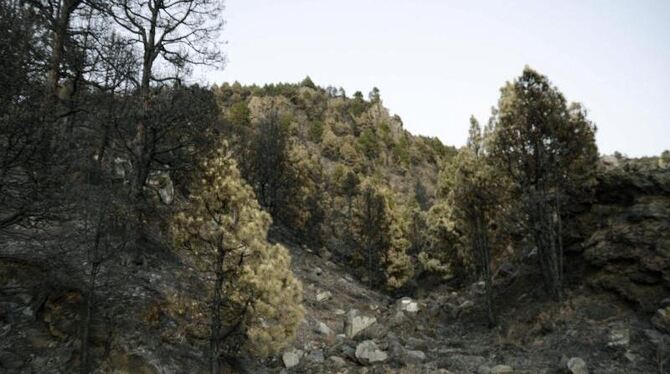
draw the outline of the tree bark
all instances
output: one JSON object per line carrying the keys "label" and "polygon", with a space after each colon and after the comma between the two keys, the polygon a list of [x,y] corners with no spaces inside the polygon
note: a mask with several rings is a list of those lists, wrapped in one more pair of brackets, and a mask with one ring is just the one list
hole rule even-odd
{"label": "tree bark", "polygon": [[80,374],[88,374],[90,369],[89,346],[90,327],[94,304],[95,306],[95,295],[96,281],[98,269],[98,263],[92,263],[91,272],[89,276],[89,281],[86,300],[87,299],[84,319],[82,322],[82,329],[80,347],[81,354],[80,363]]}

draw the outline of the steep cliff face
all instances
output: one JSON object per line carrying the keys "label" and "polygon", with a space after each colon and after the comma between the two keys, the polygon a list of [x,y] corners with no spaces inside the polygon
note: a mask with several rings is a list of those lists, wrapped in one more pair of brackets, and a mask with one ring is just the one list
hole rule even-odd
{"label": "steep cliff face", "polygon": [[651,312],[658,308],[660,300],[669,295],[670,285],[670,167],[658,159],[636,160],[617,159],[609,156],[603,160],[598,178],[595,203],[587,214],[586,219],[592,230],[583,243],[585,261],[591,266],[593,271],[587,278],[590,284],[615,292],[645,312]]}

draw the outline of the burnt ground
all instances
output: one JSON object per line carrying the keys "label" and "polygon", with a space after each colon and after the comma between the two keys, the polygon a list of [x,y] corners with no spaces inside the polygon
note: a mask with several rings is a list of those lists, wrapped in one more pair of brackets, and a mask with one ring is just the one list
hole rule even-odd
{"label": "burnt ground", "polygon": [[[486,324],[481,287],[477,284],[459,288],[440,286],[417,297],[419,312],[398,312],[396,298],[370,289],[349,274],[347,269],[330,260],[326,253],[284,239],[292,253],[294,271],[303,283],[306,314],[295,339],[285,350],[298,349],[304,353],[298,365],[286,370],[281,354],[262,360],[242,359],[227,369],[232,372],[360,373],[486,373],[497,365],[507,365],[516,373],[566,373],[566,361],[574,356],[583,359],[591,373],[658,373],[666,353],[654,341],[664,337],[650,325],[650,316],[614,295],[590,286],[582,278],[585,274],[572,274],[563,302],[550,301],[539,290],[541,281],[530,258],[512,273],[497,279],[495,289],[499,324],[491,329]],[[146,251],[145,265],[136,265],[122,254],[108,264],[98,294],[99,302],[93,319],[92,350],[98,373],[205,373],[205,340],[197,336],[175,335],[178,323],[160,309],[167,297],[177,289],[197,289],[197,280],[187,268],[158,245]],[[66,373],[75,371],[78,364],[79,331],[83,304],[82,288],[83,262],[62,257],[62,268],[53,269],[53,255],[43,247],[19,248],[15,242],[3,242],[0,266],[0,373]],[[346,313],[352,309],[378,320],[353,338],[342,335]],[[357,345],[364,340],[373,340],[388,357],[382,362],[363,366],[355,353]],[[331,332],[318,331],[321,321]],[[331,293],[327,298],[316,301],[325,292]]]}

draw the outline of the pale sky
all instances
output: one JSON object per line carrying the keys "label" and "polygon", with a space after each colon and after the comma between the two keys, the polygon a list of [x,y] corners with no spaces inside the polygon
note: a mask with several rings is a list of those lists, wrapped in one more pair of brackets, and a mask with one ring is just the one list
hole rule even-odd
{"label": "pale sky", "polygon": [[227,42],[224,48],[228,61],[223,71],[198,72],[200,78],[211,84],[238,81],[242,84],[284,82],[299,82],[308,74],[317,85],[343,87],[349,97],[358,89],[366,95],[374,85],[379,88],[385,106],[402,117],[406,129],[413,133],[439,137],[444,144],[461,145],[466,141],[469,116],[473,113],[482,123],[487,122],[491,107],[497,103],[500,87],[520,74],[525,64],[548,76],[570,100],[583,103],[598,127],[597,140],[601,153],[621,152],[630,156],[656,155],[670,147],[670,32],[670,0],[547,1],[331,0],[227,0],[224,16],[226,25],[221,37]]}

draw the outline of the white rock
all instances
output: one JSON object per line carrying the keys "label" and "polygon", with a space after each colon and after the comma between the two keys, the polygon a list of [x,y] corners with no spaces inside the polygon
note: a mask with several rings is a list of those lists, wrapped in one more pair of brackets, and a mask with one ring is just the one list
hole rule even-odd
{"label": "white rock", "polygon": [[573,374],[588,374],[588,370],[586,364],[584,360],[578,357],[573,357],[568,360],[567,365],[568,370]]}
{"label": "white rock", "polygon": [[424,352],[417,350],[407,350],[405,353],[406,361],[410,363],[418,363],[423,361],[427,358]]}
{"label": "white rock", "polygon": [[291,368],[299,364],[301,358],[303,357],[304,353],[302,350],[292,349],[291,350],[284,352],[282,356],[282,360],[286,368]]}
{"label": "white rock", "polygon": [[371,317],[359,315],[358,310],[352,309],[347,313],[344,326],[344,332],[347,337],[352,338],[360,332],[366,328],[372,325],[377,321],[375,317]]}
{"label": "white rock", "polygon": [[332,293],[329,291],[321,291],[316,294],[316,300],[317,302],[321,302],[329,299],[332,298]]}
{"label": "white rock", "polygon": [[379,349],[377,345],[374,341],[370,340],[365,340],[357,345],[355,353],[356,358],[363,364],[371,364],[377,362],[381,362],[386,361],[388,357],[387,353]]}
{"label": "white rock", "polygon": [[315,330],[319,333],[323,335],[327,335],[328,336],[333,334],[333,332],[324,322],[318,321],[317,321]]}
{"label": "white rock", "polygon": [[458,307],[461,309],[465,309],[470,308],[474,306],[474,302],[471,300],[466,300]]}
{"label": "white rock", "polygon": [[627,347],[630,342],[630,331],[627,326],[619,325],[621,326],[616,326],[611,329],[609,333],[609,340],[607,344],[610,347]]}
{"label": "white rock", "polygon": [[419,311],[419,307],[417,302],[408,297],[403,297],[398,301],[397,305],[397,309],[400,311],[405,311],[411,313],[415,313]]}

